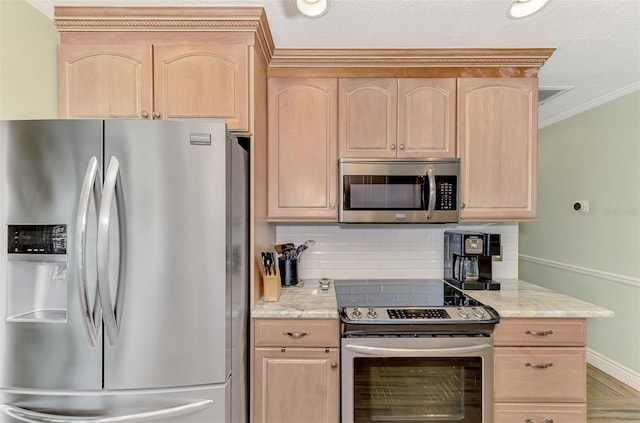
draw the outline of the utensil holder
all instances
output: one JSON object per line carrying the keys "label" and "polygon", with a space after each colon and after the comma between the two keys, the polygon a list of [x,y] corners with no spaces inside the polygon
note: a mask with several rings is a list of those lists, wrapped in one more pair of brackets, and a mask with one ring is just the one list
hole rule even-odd
{"label": "utensil holder", "polygon": [[279,260],[279,269],[281,284],[283,286],[290,286],[297,285],[298,281],[297,272],[297,260]]}

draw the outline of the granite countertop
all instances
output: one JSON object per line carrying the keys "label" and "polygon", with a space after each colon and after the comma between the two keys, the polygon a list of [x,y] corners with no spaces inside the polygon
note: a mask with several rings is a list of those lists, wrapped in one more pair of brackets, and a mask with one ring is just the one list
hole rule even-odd
{"label": "granite countertop", "polygon": [[[467,294],[483,303],[492,307],[504,318],[515,317],[554,318],[587,318],[610,317],[614,315],[613,311],[521,280],[499,280],[502,289],[495,291],[486,291],[466,290]],[[252,312],[252,318],[303,318],[338,319],[337,305],[333,283],[328,291],[322,291],[317,280],[306,280],[302,286],[283,287],[280,299],[276,302],[265,302],[261,299]]]}
{"label": "granite countertop", "polygon": [[256,305],[252,313],[252,318],[295,318],[318,319],[338,319],[337,303],[333,283],[330,284],[329,290],[325,291],[321,290],[318,280],[307,280],[297,286],[283,287],[279,300],[275,302],[267,302],[260,300]]}
{"label": "granite countertop", "polygon": [[556,318],[583,318],[614,317],[614,312],[605,308],[521,280],[515,279],[511,280],[498,280],[501,284],[501,289],[494,291],[480,291],[468,290],[464,292],[481,302],[494,308],[502,318],[515,317]]}

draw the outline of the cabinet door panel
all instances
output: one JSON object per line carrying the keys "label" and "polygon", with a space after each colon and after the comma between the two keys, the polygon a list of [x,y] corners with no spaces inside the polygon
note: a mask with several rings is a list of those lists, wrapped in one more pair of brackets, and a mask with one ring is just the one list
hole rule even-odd
{"label": "cabinet door panel", "polygon": [[452,78],[445,79],[429,78],[400,78],[398,82],[398,156],[419,158],[434,157],[455,157],[455,146],[456,80]]}
{"label": "cabinet door panel", "polygon": [[269,220],[286,220],[337,221],[336,197],[337,183],[336,101],[337,81],[332,78],[270,78],[269,83],[269,96],[268,100],[269,122],[268,132]]}
{"label": "cabinet door panel", "polygon": [[177,118],[224,118],[230,130],[248,131],[248,46],[242,45],[203,44],[205,45],[154,45],[155,108],[164,119]]}
{"label": "cabinet door panel", "polygon": [[461,193],[464,206],[461,212],[461,220],[523,220],[535,218],[536,212],[537,121],[537,78],[463,78],[458,80],[458,153],[461,160]]}
{"label": "cabinet door panel", "polygon": [[84,45],[64,44],[59,46],[59,114],[61,118],[140,118],[143,111],[150,112],[152,103],[151,83],[151,46],[147,44],[117,45]]}
{"label": "cabinet door panel", "polygon": [[508,347],[499,347],[495,349],[494,364],[494,401],[499,402],[567,402],[582,403],[586,402],[586,366],[585,349],[569,347],[561,348],[533,347],[529,348],[523,347],[514,348]]}
{"label": "cabinet door panel", "polygon": [[339,157],[396,157],[397,90],[397,78],[344,78],[339,80]]}
{"label": "cabinet door panel", "polygon": [[576,423],[583,423],[587,421],[587,410],[585,404],[557,404],[541,403],[519,404],[505,403],[503,404],[496,404],[494,410],[494,423],[532,422]]}
{"label": "cabinet door panel", "polygon": [[339,383],[338,349],[270,348],[256,348],[255,353],[255,370],[254,423],[338,423]]}

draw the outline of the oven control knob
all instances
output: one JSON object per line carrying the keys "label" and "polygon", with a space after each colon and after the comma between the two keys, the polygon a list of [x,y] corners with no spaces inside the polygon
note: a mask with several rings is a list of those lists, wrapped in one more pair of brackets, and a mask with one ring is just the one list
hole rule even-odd
{"label": "oven control knob", "polygon": [[359,309],[355,308],[351,314],[351,316],[352,318],[357,320],[362,318],[362,314]]}
{"label": "oven control knob", "polygon": [[373,308],[369,308],[369,309],[367,313],[367,317],[371,319],[376,319],[378,317],[377,313]]}
{"label": "oven control knob", "polygon": [[460,317],[464,319],[469,319],[470,317],[470,313],[463,309],[459,309],[458,313]]}
{"label": "oven control knob", "polygon": [[482,319],[486,317],[486,315],[484,311],[480,309],[474,308],[473,311],[473,313],[477,318]]}

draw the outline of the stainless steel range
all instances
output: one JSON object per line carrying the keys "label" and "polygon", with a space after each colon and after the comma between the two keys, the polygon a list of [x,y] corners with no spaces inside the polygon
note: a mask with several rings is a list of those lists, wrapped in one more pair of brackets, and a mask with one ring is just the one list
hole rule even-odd
{"label": "stainless steel range", "polygon": [[500,317],[495,310],[473,299],[460,290],[441,280],[414,279],[410,280],[335,280],[335,287],[341,320],[342,423],[383,421],[404,422],[450,422],[454,421],[480,423],[492,421],[493,351],[493,330]]}

